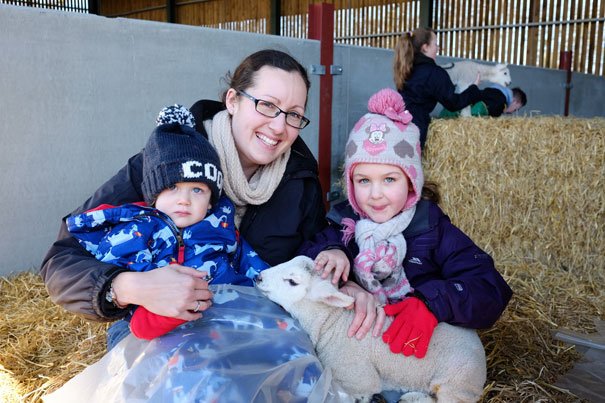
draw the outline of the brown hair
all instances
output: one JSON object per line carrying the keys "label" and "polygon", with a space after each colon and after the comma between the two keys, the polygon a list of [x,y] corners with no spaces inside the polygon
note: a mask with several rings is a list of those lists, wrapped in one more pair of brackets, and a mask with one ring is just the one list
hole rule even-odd
{"label": "brown hair", "polygon": [[394,55],[393,72],[395,85],[398,91],[401,91],[410,75],[413,67],[414,57],[415,53],[421,53],[422,45],[429,45],[435,32],[432,28],[418,28],[412,32],[407,32],[400,36],[394,49]]}
{"label": "brown hair", "polygon": [[229,88],[233,88],[237,90],[245,90],[251,87],[254,83],[255,75],[262,67],[267,66],[277,68],[289,72],[298,72],[306,85],[307,95],[310,88],[310,81],[307,73],[304,67],[298,61],[288,54],[282,51],[271,49],[266,49],[254,53],[246,57],[235,70],[234,73],[228,72],[224,79],[225,79],[228,89],[223,92],[221,96],[221,100],[224,104],[226,100],[226,95]]}
{"label": "brown hair", "polygon": [[522,105],[520,106],[525,106],[527,102],[527,97],[525,93],[521,88],[517,87],[516,87],[512,89],[513,97],[513,99],[515,99]]}
{"label": "brown hair", "polygon": [[426,181],[423,186],[421,194],[421,199],[429,200],[439,204],[441,200],[439,189],[439,185],[435,182],[431,181]]}

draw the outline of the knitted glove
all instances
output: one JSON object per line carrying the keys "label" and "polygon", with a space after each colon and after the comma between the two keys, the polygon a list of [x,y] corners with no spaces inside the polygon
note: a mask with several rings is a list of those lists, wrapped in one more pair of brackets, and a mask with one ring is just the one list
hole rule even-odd
{"label": "knitted glove", "polygon": [[164,335],[187,321],[181,319],[163,316],[152,313],[142,306],[139,306],[135,311],[130,322],[130,328],[132,333],[139,338],[149,340]]}
{"label": "knitted glove", "polygon": [[386,305],[384,310],[387,315],[395,317],[393,322],[388,329],[384,332],[382,337],[384,342],[389,344],[390,350],[394,353],[402,353],[406,356],[414,355],[418,358],[423,358],[426,354],[430,340],[434,330],[438,323],[436,318],[429,310],[421,299],[414,297],[409,297],[398,303]]}

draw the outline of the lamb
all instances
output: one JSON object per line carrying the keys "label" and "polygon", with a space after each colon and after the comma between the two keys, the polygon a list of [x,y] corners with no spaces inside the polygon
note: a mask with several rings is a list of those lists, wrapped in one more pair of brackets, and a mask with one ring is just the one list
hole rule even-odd
{"label": "lamb", "polygon": [[[467,60],[468,61],[459,61],[446,65],[442,65],[448,74],[451,80],[456,85],[458,93],[463,91],[476,81],[478,72],[482,81],[487,81],[499,84],[505,87],[509,86],[511,82],[510,72],[506,64],[489,65]],[[465,108],[461,112],[461,116],[471,116],[470,106]]]}
{"label": "lamb", "polygon": [[[382,339],[368,336],[361,340],[347,337],[347,330],[355,314],[350,310],[345,309],[354,299],[338,291],[329,279],[323,279],[315,273],[313,260],[304,256],[299,256],[289,261],[265,270],[258,277],[255,284],[259,291],[281,306],[298,320],[310,337],[320,360],[325,367],[331,369],[334,379],[354,398],[367,401],[375,394],[383,390],[403,390],[400,402],[433,402],[435,397],[438,402],[475,402],[480,399],[486,379],[486,361],[484,349],[475,331],[440,323],[435,330],[426,356],[422,359],[392,353]],[[388,317],[386,327],[392,322]]]}

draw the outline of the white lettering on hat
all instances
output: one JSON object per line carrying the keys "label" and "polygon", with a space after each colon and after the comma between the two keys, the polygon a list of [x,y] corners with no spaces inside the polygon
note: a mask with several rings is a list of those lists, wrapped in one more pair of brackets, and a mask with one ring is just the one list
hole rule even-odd
{"label": "white lettering on hat", "polygon": [[187,161],[182,164],[183,174],[183,178],[199,178],[204,176],[204,165],[197,161]]}
{"label": "white lettering on hat", "polygon": [[205,176],[209,179],[213,181],[216,181],[217,173],[218,169],[217,171],[215,164],[205,163],[204,168]]}
{"label": "white lettering on hat", "polygon": [[219,190],[221,190],[223,185],[223,175],[221,171],[217,168],[215,164],[208,162],[204,164],[198,161],[188,161],[183,163],[182,162],[183,176],[185,178],[192,178],[192,179],[204,177],[211,181],[215,182]]}
{"label": "white lettering on hat", "polygon": [[216,182],[218,189],[221,190],[222,188],[223,176],[221,171],[217,169],[217,168],[214,164],[210,163],[206,163],[204,166],[205,174],[207,178],[215,182]]}

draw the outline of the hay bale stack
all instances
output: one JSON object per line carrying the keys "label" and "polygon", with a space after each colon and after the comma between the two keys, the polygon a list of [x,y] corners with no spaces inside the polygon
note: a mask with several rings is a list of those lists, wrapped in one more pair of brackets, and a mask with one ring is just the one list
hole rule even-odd
{"label": "hay bale stack", "polygon": [[103,355],[106,349],[105,336],[106,324],[88,322],[62,309],[51,301],[40,276],[30,272],[26,272],[6,278],[0,277],[0,402],[6,403],[19,402],[40,402],[41,397],[48,391],[56,389]]}
{"label": "hay bale stack", "polygon": [[495,402],[528,400],[577,401],[577,398],[559,390],[553,385],[558,377],[570,369],[578,355],[568,346],[551,340],[551,330],[558,328],[568,328],[586,333],[594,331],[594,317],[603,318],[605,306],[605,232],[605,119],[581,119],[554,117],[533,118],[472,118],[449,120],[436,120],[432,123],[424,157],[425,176],[440,185],[443,208],[455,223],[482,247],[492,254],[500,271],[516,293],[506,312],[494,328],[481,333],[487,349],[489,369],[488,380],[493,382],[486,389],[486,400]]}
{"label": "hay bale stack", "polygon": [[550,117],[530,119],[475,119],[437,120],[432,127],[425,158],[427,175],[439,183],[443,191],[443,205],[453,219],[474,238],[478,239],[501,260],[511,259],[542,262],[548,265],[558,265],[587,275],[591,268],[604,267],[605,259],[605,208],[605,120],[583,120]]}

